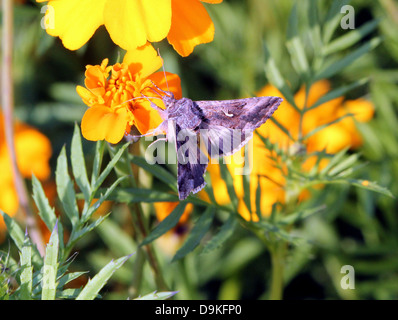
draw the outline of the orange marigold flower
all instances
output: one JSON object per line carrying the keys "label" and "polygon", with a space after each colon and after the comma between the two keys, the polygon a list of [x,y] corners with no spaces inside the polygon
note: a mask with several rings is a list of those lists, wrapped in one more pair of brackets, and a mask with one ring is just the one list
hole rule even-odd
{"label": "orange marigold flower", "polygon": [[[158,112],[151,107],[148,97],[160,97],[156,86],[163,90],[171,91],[177,99],[182,98],[179,76],[166,72],[166,80],[163,72],[152,73],[161,67],[162,61],[150,43],[144,46],[127,52],[122,63],[118,63],[112,66],[108,66],[108,59],[104,60],[101,65],[87,65],[85,75],[85,87],[77,86],[77,92],[89,107],[83,117],[81,125],[83,135],[86,139],[95,141],[104,139],[111,143],[118,143],[126,132],[130,132],[131,126],[135,125],[140,132],[144,134],[158,126],[162,120]],[[165,108],[162,100],[156,99],[155,103],[161,108]]]}
{"label": "orange marigold flower", "polygon": [[214,25],[201,2],[214,3],[219,3],[223,0],[100,0],[55,0],[51,1],[45,0],[35,0],[39,2],[48,2],[48,9],[46,13],[47,33],[53,36],[60,37],[65,47],[71,50],[79,49],[92,37],[94,33],[101,25],[105,26],[115,44],[126,50],[131,50],[144,45],[147,41],[157,42],[167,37],[169,41],[180,55],[185,56],[189,55],[197,44],[211,42],[214,36]]}
{"label": "orange marigold flower", "polygon": [[[51,172],[49,162],[52,152],[51,144],[47,137],[35,129],[23,123],[17,122],[14,129],[15,133],[14,140],[18,167],[23,177],[30,178],[33,173],[39,180],[44,180],[49,177]],[[4,130],[4,118],[0,112],[0,165],[1,169],[0,180],[0,209],[12,217],[18,211],[18,195],[14,185],[11,165],[11,161],[5,139]],[[0,216],[0,230],[4,229],[4,222]]]}
{"label": "orange marigold flower", "polygon": [[[320,151],[324,149],[329,153],[333,154],[347,147],[355,148],[360,146],[362,142],[360,135],[354,122],[367,122],[373,117],[374,107],[369,101],[362,99],[343,101],[345,97],[339,97],[306,112],[302,120],[301,128],[303,137],[320,126],[337,121],[312,135],[304,142],[308,152]],[[238,206],[239,213],[247,220],[257,220],[255,213],[270,214],[275,203],[285,203],[285,188],[284,165],[276,161],[272,160],[270,156],[276,157],[264,145],[258,135],[253,136],[253,151],[249,153],[252,157],[252,171],[250,175],[251,213],[243,200],[244,194],[242,176],[233,176],[234,186],[239,201]],[[298,140],[300,127],[300,116],[296,109],[285,101],[274,114],[274,118],[288,130],[293,139]],[[273,121],[269,121],[258,129],[259,133],[283,149],[296,148],[294,143]],[[210,164],[208,168],[215,193],[216,201],[220,204],[225,204],[230,202],[225,182],[221,179],[218,165]],[[311,88],[307,100],[307,106],[313,105],[317,100],[330,91],[330,83],[326,80],[316,82]],[[259,91],[258,96],[283,96],[275,87],[268,85]],[[301,109],[305,106],[305,88],[301,88],[295,95],[295,104]],[[314,156],[307,159],[302,165],[302,169],[306,171],[311,170],[318,159]],[[259,185],[261,190],[260,208],[256,208],[256,192]],[[236,165],[231,158],[231,164],[227,165],[232,174]],[[318,167],[323,168],[328,162],[323,158]],[[305,200],[308,194],[300,194],[300,200]],[[343,116],[342,120],[336,121]]]}

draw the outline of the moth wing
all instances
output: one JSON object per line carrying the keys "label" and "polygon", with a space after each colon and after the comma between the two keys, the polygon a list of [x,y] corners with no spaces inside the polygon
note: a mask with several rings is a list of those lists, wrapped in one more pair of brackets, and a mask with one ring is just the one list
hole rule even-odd
{"label": "moth wing", "polygon": [[253,135],[253,131],[249,130],[234,129],[218,125],[213,125],[205,123],[201,125],[200,134],[200,139],[201,147],[206,150],[208,155],[212,158],[217,158],[231,155],[239,150],[251,139]]}
{"label": "moth wing", "polygon": [[195,131],[188,129],[182,129],[176,124],[176,139],[175,139],[177,151],[177,181],[179,197],[180,200],[184,200],[191,193],[198,193],[205,185],[204,174],[208,164],[208,158],[201,151],[198,144],[198,136]]}
{"label": "moth wing", "polygon": [[283,100],[278,97],[255,97],[243,99],[214,101],[195,101],[196,107],[201,113],[204,120],[200,127],[201,142],[208,154],[212,158],[231,155],[243,147],[253,136],[253,131],[259,127],[269,119]]}
{"label": "moth wing", "polygon": [[247,131],[253,131],[267,121],[277,109],[280,104],[283,101],[281,97],[268,96],[266,97],[257,97],[231,100],[209,101],[193,101],[196,108],[200,113],[205,122],[211,126],[220,126],[233,129],[239,129]]}

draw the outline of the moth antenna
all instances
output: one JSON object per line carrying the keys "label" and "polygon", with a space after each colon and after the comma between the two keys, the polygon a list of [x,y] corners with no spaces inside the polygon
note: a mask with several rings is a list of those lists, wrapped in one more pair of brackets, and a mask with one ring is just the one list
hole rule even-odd
{"label": "moth antenna", "polygon": [[[152,80],[150,80],[154,87],[168,96],[170,96],[171,91],[170,93],[170,91],[165,91],[157,86]],[[152,90],[154,90],[153,87]]]}
{"label": "moth antenna", "polygon": [[158,54],[162,61],[162,67],[164,75],[165,81],[166,81],[167,91],[170,91],[168,84],[166,73],[164,65],[164,59],[161,57],[160,50],[158,47]]}

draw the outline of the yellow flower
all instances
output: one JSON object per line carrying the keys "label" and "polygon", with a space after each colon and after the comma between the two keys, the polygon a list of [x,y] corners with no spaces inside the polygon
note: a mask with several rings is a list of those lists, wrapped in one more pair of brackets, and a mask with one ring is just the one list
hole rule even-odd
{"label": "yellow flower", "polygon": [[[108,66],[108,59],[104,60],[101,65],[87,65],[85,75],[85,87],[77,86],[77,92],[89,107],[83,117],[81,126],[83,135],[86,139],[94,141],[104,139],[111,143],[118,143],[126,132],[130,132],[131,126],[135,125],[140,132],[144,134],[158,126],[162,120],[158,112],[151,107],[148,97],[159,97],[159,92],[154,85],[162,89],[172,91],[177,99],[182,98],[179,76],[166,72],[167,83],[163,72],[152,73],[162,66],[162,60],[148,42],[146,46],[127,52],[122,63],[118,63],[112,66]],[[162,100],[153,101],[161,108],[165,109]]]}
{"label": "yellow flower", "polygon": [[[77,0],[54,0],[48,2],[48,9],[45,17],[48,22],[47,33],[53,36],[60,37],[65,47],[71,50],[79,49],[89,40],[100,26],[104,25],[114,43],[126,50],[131,50],[144,45],[147,41],[154,42],[160,41],[167,37],[169,41],[180,55],[185,56],[189,55],[198,44],[212,41],[214,36],[214,26],[206,10],[199,0],[87,0],[83,1]],[[223,0],[205,0],[201,2],[219,3]],[[35,0],[40,3],[48,0]]]}
{"label": "yellow flower", "polygon": [[[18,167],[23,177],[30,178],[33,172],[38,179],[43,180],[47,179],[50,175],[50,169],[49,162],[52,152],[51,145],[49,139],[35,129],[23,123],[15,123],[15,135],[14,140]],[[14,184],[10,158],[8,148],[6,144],[4,133],[4,118],[0,112],[0,165],[1,169],[0,180],[0,209],[11,216],[17,212],[18,208],[18,196]],[[0,218],[0,230],[4,229],[4,223],[2,218]]]}
{"label": "yellow flower", "polygon": [[[360,135],[356,129],[355,122],[367,122],[373,117],[374,107],[369,101],[362,99],[343,101],[344,97],[339,97],[306,112],[302,120],[302,137],[321,126],[336,120],[345,115],[353,114],[353,117],[348,116],[337,122],[328,126],[312,135],[304,142],[306,148],[309,153],[325,149],[329,153],[333,154],[347,147],[355,148],[360,146],[362,142]],[[238,207],[239,213],[247,220],[256,220],[255,212],[267,215],[271,213],[273,204],[285,202],[285,187],[286,183],[284,175],[286,169],[279,159],[271,160],[277,156],[268,151],[259,137],[254,134],[253,141],[253,151],[249,153],[252,157],[252,171],[250,175],[251,213],[243,200],[244,193],[242,179],[238,176],[233,176],[234,185],[239,202]],[[300,114],[285,100],[274,114],[274,118],[288,130],[290,134],[296,141],[299,136],[300,124]],[[295,144],[273,121],[269,121],[258,129],[259,133],[286,151]],[[216,201],[220,204],[225,204],[230,202],[225,183],[220,177],[218,165],[211,164],[208,168],[215,193]],[[311,87],[306,105],[311,106],[321,97],[330,91],[330,84],[326,79],[316,83]],[[258,96],[282,96],[280,92],[274,87],[268,85],[259,91]],[[295,102],[299,108],[303,109],[305,101],[305,88],[301,88],[295,95]],[[302,164],[302,170],[309,171],[316,162],[316,157],[311,157]],[[261,188],[260,208],[256,208],[256,191],[259,184]],[[235,165],[232,160],[228,168],[232,174]],[[308,197],[308,193],[303,192],[299,198],[303,200]],[[321,162],[320,167],[327,165],[327,160]]]}

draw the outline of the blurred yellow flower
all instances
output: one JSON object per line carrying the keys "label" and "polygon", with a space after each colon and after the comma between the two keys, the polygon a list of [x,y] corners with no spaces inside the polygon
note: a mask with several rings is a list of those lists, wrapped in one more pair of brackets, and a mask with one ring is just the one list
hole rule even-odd
{"label": "blurred yellow flower", "polygon": [[75,50],[83,46],[93,35],[100,26],[104,25],[114,43],[126,50],[131,50],[144,45],[147,41],[154,42],[160,41],[167,37],[169,41],[180,55],[185,56],[189,55],[197,44],[211,42],[214,36],[214,25],[201,2],[214,3],[219,3],[223,0],[100,0],[55,0],[51,1],[45,0],[35,0],[39,2],[48,2],[48,8],[45,19],[53,22],[53,26],[49,25],[46,30],[48,34],[61,38],[66,49]]}
{"label": "blurred yellow flower", "polygon": [[[344,101],[344,97],[339,97],[306,112],[302,120],[301,128],[303,137],[320,126],[327,124],[349,114],[354,116],[347,116],[341,120],[328,126],[308,137],[304,143],[308,153],[325,149],[328,153],[333,154],[347,147],[355,148],[361,146],[362,140],[354,122],[365,122],[370,120],[373,116],[374,109],[372,104],[365,99],[361,99]],[[253,165],[250,175],[251,213],[243,200],[244,195],[242,177],[233,176],[234,184],[239,202],[238,212],[247,220],[257,220],[255,212],[267,215],[271,213],[273,204],[284,203],[286,195],[285,190],[284,165],[278,160],[272,160],[271,156],[275,159],[276,155],[269,151],[258,136],[254,134],[253,143],[253,151],[248,154],[253,156],[251,160]],[[274,118],[287,129],[294,140],[298,140],[300,127],[300,114],[285,100],[274,114]],[[269,121],[258,129],[259,133],[286,151],[295,147],[294,143],[273,121]],[[230,202],[225,183],[220,176],[218,165],[212,164],[208,166],[216,200],[220,204],[225,204]],[[307,104],[309,107],[330,90],[330,83],[325,79],[314,84],[311,88],[307,100]],[[268,85],[259,91],[258,96],[283,96],[275,87]],[[303,109],[305,101],[305,88],[301,88],[294,97],[298,107]],[[316,162],[316,157],[311,157],[302,164],[302,170],[309,171]],[[256,208],[256,191],[259,184],[261,188],[261,195],[260,208]],[[234,163],[232,158],[228,168],[233,174]],[[305,192],[300,195],[301,201],[309,195]],[[326,165],[325,160],[319,166]]]}
{"label": "blurred yellow flower", "polygon": [[[125,133],[129,133],[131,126],[135,125],[140,132],[144,134],[158,126],[162,121],[158,112],[150,106],[150,101],[144,97],[160,97],[155,85],[163,90],[171,91],[177,99],[182,98],[179,76],[166,72],[167,83],[163,72],[154,72],[161,67],[162,61],[152,46],[148,43],[144,46],[127,52],[122,63],[118,63],[112,66],[108,66],[108,59],[104,60],[101,65],[87,65],[85,75],[85,87],[77,86],[77,92],[89,107],[83,117],[81,125],[83,135],[86,139],[95,141],[104,139],[112,144],[120,141]],[[158,107],[165,109],[162,100],[155,100]]]}
{"label": "blurred yellow flower", "polygon": [[[193,209],[193,205],[190,203],[188,203],[177,225],[159,238],[158,241],[159,246],[162,250],[164,252],[169,255],[174,255],[181,245],[187,233],[188,229],[188,224],[190,215]],[[158,202],[154,204],[155,211],[158,221],[164,220],[177,206],[179,202]]]}
{"label": "blurred yellow flower", "polygon": [[[47,179],[50,175],[50,169],[49,162],[52,152],[51,144],[48,138],[33,128],[23,123],[15,123],[15,137],[14,141],[15,145],[17,160],[17,164],[23,177],[30,178],[33,172],[38,179],[43,180]],[[14,184],[10,158],[4,135],[4,117],[0,112],[0,165],[1,169],[0,180],[0,209],[12,217],[18,211],[18,196]],[[0,230],[4,228],[4,221],[0,217]]]}

